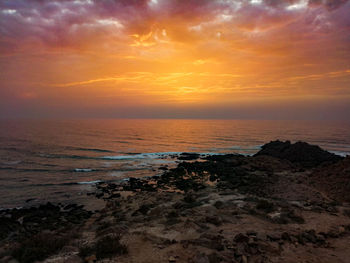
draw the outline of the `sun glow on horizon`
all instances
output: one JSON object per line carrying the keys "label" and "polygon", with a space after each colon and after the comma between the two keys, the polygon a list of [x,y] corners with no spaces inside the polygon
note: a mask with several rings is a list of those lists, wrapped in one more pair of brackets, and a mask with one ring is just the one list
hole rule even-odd
{"label": "sun glow on horizon", "polygon": [[182,2],[167,0],[133,1],[55,1],[20,5],[17,1],[0,3],[1,27],[0,55],[2,72],[1,87],[2,103],[7,112],[16,105],[34,105],[44,111],[49,108],[90,108],[97,111],[107,107],[113,111],[128,108],[148,107],[157,109],[160,105],[171,111],[171,107],[187,107],[189,111],[197,106],[206,107],[241,105],[246,108],[282,101],[294,102],[307,100],[319,103],[330,100],[350,102],[350,67],[349,32],[348,28],[350,4],[346,1],[326,1],[320,2],[303,0],[280,2],[243,0],[231,1],[206,1],[200,4],[195,1]]}

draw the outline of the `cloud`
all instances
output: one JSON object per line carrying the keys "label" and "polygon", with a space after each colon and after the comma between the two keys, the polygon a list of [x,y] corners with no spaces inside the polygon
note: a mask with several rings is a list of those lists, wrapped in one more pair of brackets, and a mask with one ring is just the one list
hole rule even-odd
{"label": "cloud", "polygon": [[[284,1],[274,0],[253,1],[249,0],[234,0],[230,1],[216,0],[205,0],[201,1],[191,0],[184,1],[180,0],[103,0],[99,1],[89,0],[67,0],[55,1],[33,0],[29,1],[19,0],[5,0],[0,2],[0,18],[1,50],[7,52],[12,42],[16,42],[17,48],[27,42],[40,42],[47,46],[74,47],[80,47],[94,42],[99,43],[108,39],[112,39],[116,41],[125,41],[125,39],[143,46],[150,46],[130,39],[130,35],[146,35],[153,31],[167,29],[168,37],[178,41],[193,41],[203,28],[215,31],[210,35],[217,36],[220,29],[228,28],[258,32],[284,26],[297,20],[304,16],[317,16],[321,11],[307,13],[302,13],[305,8],[315,9],[322,6],[329,11],[333,11],[342,7],[347,4],[348,0],[288,0]],[[198,29],[195,33],[189,33],[188,28]],[[152,43],[157,41],[145,42]]]}
{"label": "cloud", "polygon": [[104,105],[127,104],[133,106],[143,104],[174,103],[231,104],[264,100],[276,100],[295,96],[304,97],[349,96],[350,26],[350,1],[341,0],[185,0],[1,0],[0,5],[0,64],[1,104],[9,99],[31,102],[52,103],[76,106],[90,104],[97,108]]}
{"label": "cloud", "polygon": [[348,0],[309,0],[309,4],[311,7],[318,6],[323,6],[327,8],[329,10],[334,10],[340,7],[348,2]]}

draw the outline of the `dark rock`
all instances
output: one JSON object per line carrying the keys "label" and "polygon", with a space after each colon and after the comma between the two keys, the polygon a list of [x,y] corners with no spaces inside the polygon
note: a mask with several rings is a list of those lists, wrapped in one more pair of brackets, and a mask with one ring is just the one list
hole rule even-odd
{"label": "dark rock", "polygon": [[225,155],[210,155],[204,158],[204,159],[217,162],[224,162],[228,160],[232,161],[232,159],[236,159],[237,157],[237,159],[244,156],[237,154],[227,154]]}
{"label": "dark rock", "polygon": [[317,234],[316,237],[317,242],[321,244],[324,244],[326,241],[326,239],[323,235]]}
{"label": "dark rock", "polygon": [[281,239],[281,234],[277,233],[271,233],[266,236],[272,241],[277,241]]}
{"label": "dark rock", "polygon": [[210,263],[220,263],[222,259],[217,253],[213,253],[209,255],[208,258]]}
{"label": "dark rock", "polygon": [[200,154],[196,153],[188,153],[184,152],[186,153],[181,153],[179,157],[177,158],[180,160],[195,160],[199,158],[200,156]]}
{"label": "dark rock", "polygon": [[217,176],[213,175],[210,175],[209,177],[209,181],[212,182],[216,181],[217,180]]}
{"label": "dark rock", "polygon": [[121,194],[119,193],[113,193],[106,199],[120,198],[121,196]]}
{"label": "dark rock", "polygon": [[138,211],[145,215],[149,211],[152,206],[147,204],[143,204],[139,209]]}
{"label": "dark rock", "polygon": [[219,251],[220,251],[224,250],[223,237],[220,235],[214,235],[205,233],[201,235],[200,238],[192,241],[193,244],[205,247]]}
{"label": "dark rock", "polygon": [[247,245],[244,243],[238,243],[235,249],[235,255],[237,256],[241,256],[246,254],[247,252]]}
{"label": "dark rock", "polygon": [[7,237],[10,233],[14,231],[18,228],[20,224],[16,221],[13,219],[5,217],[0,217],[0,240],[1,240]]}
{"label": "dark rock", "polygon": [[216,201],[214,204],[214,206],[218,209],[222,208],[224,205],[225,204],[221,201]]}
{"label": "dark rock", "polygon": [[258,241],[258,244],[257,244],[259,252],[263,254],[269,253],[272,254],[280,254],[280,248],[278,244],[274,242],[270,242]]}
{"label": "dark rock", "polygon": [[234,238],[234,241],[238,243],[247,243],[249,241],[249,237],[241,233],[237,234]]}
{"label": "dark rock", "polygon": [[184,201],[188,203],[192,203],[196,201],[196,199],[193,193],[191,192],[188,193],[187,192],[184,198]]}
{"label": "dark rock", "polygon": [[216,226],[220,226],[222,223],[222,219],[220,217],[216,216],[207,216],[205,219],[207,223],[210,223]]}
{"label": "dark rock", "polygon": [[41,261],[47,258],[47,257],[56,253],[68,242],[68,236],[54,235],[51,233],[41,233],[28,238],[21,241],[18,247],[15,248],[12,252],[12,256],[21,262],[29,263],[34,262]]}
{"label": "dark rock", "polygon": [[319,165],[325,162],[336,162],[342,159],[342,157],[336,155],[328,152],[315,145],[311,145],[305,142],[297,142],[293,144],[289,141],[283,142],[278,140],[276,141],[272,141],[262,146],[262,149],[254,156],[265,155],[272,156],[277,158],[284,159],[288,160],[293,163],[297,163],[302,165],[305,167],[314,167]]}
{"label": "dark rock", "polygon": [[291,237],[289,233],[287,232],[283,232],[281,236],[282,239],[287,241],[291,241]]}
{"label": "dark rock", "polygon": [[264,233],[259,232],[259,233],[256,234],[257,241],[258,240],[266,241],[265,240],[267,239],[267,235]]}
{"label": "dark rock", "polygon": [[157,169],[161,170],[165,171],[168,170],[168,167],[164,166],[162,166]]}
{"label": "dark rock", "polygon": [[100,198],[104,196],[104,193],[97,193],[95,194],[96,198]]}
{"label": "dark rock", "polygon": [[327,237],[335,238],[339,238],[342,233],[338,230],[340,229],[336,227],[332,227],[326,234]]}
{"label": "dark rock", "polygon": [[274,211],[275,209],[274,204],[266,200],[260,199],[262,200],[259,200],[256,206],[257,209],[262,210],[266,213],[270,213]]}
{"label": "dark rock", "polygon": [[33,235],[45,230],[54,230],[63,227],[73,226],[71,224],[80,224],[90,217],[92,213],[85,210],[80,206],[73,204],[68,205],[63,208],[62,207],[51,203],[47,203],[36,207],[8,210],[6,216],[0,217],[0,240],[10,237],[18,238],[21,236]]}
{"label": "dark rock", "polygon": [[[321,166],[314,170],[310,176],[315,183],[315,187],[316,187],[326,194],[331,198],[339,202],[350,202],[350,156],[347,156],[346,158],[339,162],[329,165],[325,165]],[[335,203],[330,203],[325,209],[333,213],[337,212],[336,205]],[[334,208],[330,208],[330,206]]]}
{"label": "dark rock", "polygon": [[316,243],[317,239],[315,230],[307,230],[309,231],[304,231],[301,235],[303,239],[304,243],[306,242],[315,243]]}
{"label": "dark rock", "polygon": [[193,263],[211,263],[207,255],[203,253],[200,253],[196,254],[192,260],[193,260]]}

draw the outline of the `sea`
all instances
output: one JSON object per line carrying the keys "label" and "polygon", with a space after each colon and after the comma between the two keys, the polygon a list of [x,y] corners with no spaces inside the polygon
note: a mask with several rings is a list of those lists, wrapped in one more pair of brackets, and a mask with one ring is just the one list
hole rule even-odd
{"label": "sea", "polygon": [[116,182],[133,177],[143,177],[159,175],[164,171],[158,168],[171,168],[176,166],[179,161],[177,157],[184,152],[199,153],[203,156],[232,153],[252,155],[259,151],[262,145],[272,140],[305,141],[319,146],[329,151],[342,156],[350,155],[350,122],[304,121],[225,120],[131,119],[86,119],[82,120],[0,120],[0,209],[37,205],[48,201],[56,203],[89,202],[87,194],[94,190],[95,184],[99,182]]}

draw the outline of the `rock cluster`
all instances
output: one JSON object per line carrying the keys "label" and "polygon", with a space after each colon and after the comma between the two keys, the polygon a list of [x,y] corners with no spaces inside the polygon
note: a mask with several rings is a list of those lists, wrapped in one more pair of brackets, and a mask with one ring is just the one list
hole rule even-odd
{"label": "rock cluster", "polygon": [[342,159],[341,157],[334,154],[328,152],[315,145],[311,145],[305,142],[297,142],[293,144],[289,141],[283,142],[278,140],[276,141],[272,141],[262,146],[262,149],[255,156],[263,155],[272,156],[277,158],[284,159],[288,160],[294,163],[297,163],[307,168],[314,167],[326,162],[336,162]]}
{"label": "rock cluster", "polygon": [[350,202],[350,155],[343,160],[328,166],[324,166],[317,169],[313,172],[310,176],[315,185],[324,191],[326,191],[330,197],[340,202]]}
{"label": "rock cluster", "polygon": [[348,192],[349,158],[343,159],[306,143],[295,143],[275,141],[265,145],[256,156],[246,156],[233,154],[202,157],[188,152],[177,156],[182,162],[175,168],[164,167],[161,175],[145,178],[132,178],[118,182],[96,184],[96,192],[88,193],[104,200],[106,205],[98,211],[90,212],[78,205],[56,205],[48,203],[39,207],[4,210],[0,212],[0,262],[34,262],[38,260],[51,263],[76,262],[168,262],[217,263],[238,262],[242,263],[259,262],[294,262],[298,261],[321,262],[343,262],[341,257],[350,256],[349,247],[350,243],[349,204],[345,203]]}
{"label": "rock cluster", "polygon": [[2,210],[0,213],[0,240],[7,238],[14,239],[25,236],[31,236],[45,230],[56,230],[62,228],[66,228],[72,225],[80,224],[91,216],[92,212],[84,210],[82,205],[71,204],[65,205],[55,205],[49,202],[38,207]]}

